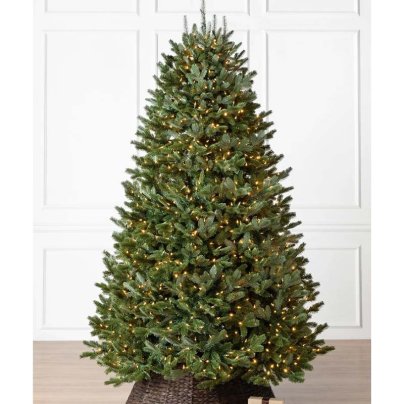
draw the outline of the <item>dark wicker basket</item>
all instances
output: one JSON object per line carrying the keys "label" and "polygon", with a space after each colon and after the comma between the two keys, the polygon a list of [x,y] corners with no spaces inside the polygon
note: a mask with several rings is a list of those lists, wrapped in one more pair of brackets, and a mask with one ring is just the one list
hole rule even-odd
{"label": "dark wicker basket", "polygon": [[269,387],[256,386],[239,380],[233,380],[225,384],[221,385],[210,391],[196,388],[197,383],[190,374],[177,380],[165,380],[160,376],[155,375],[150,381],[136,382],[126,403],[127,404],[247,404],[249,396],[255,396],[273,398],[275,397],[271,388]]}

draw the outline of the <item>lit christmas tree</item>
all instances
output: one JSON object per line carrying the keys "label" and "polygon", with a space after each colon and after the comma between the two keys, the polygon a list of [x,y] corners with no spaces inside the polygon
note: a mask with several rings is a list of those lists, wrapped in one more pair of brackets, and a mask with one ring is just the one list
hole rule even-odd
{"label": "lit christmas tree", "polygon": [[202,388],[210,389],[236,379],[260,386],[276,385],[284,378],[300,383],[315,357],[332,349],[319,336],[327,324],[318,325],[310,319],[323,303],[316,301],[318,285],[305,270],[304,244],[300,243],[301,235],[291,231],[299,224],[290,210],[290,188],[281,184],[291,170],[279,170],[276,165],[283,157],[273,152],[268,142],[276,132],[267,118],[271,112],[260,112],[252,86],[255,73],[244,67],[247,60],[237,44],[231,41],[231,32],[216,27],[216,20],[207,26],[203,8],[201,27],[193,26],[191,32],[185,30],[181,43],[171,42],[172,54],[163,56],[158,77],[134,144],[144,155],[134,157],[137,166],[127,170],[131,178],[124,183],[127,200],[114,221],[121,229],[113,235],[115,242],[113,253],[105,252],[104,282],[98,285],[102,292],[96,302],[97,314],[89,318],[96,341],[85,341],[91,349],[82,355],[92,358],[114,374],[107,383],[117,384],[150,379],[157,374],[169,380],[190,373]]}

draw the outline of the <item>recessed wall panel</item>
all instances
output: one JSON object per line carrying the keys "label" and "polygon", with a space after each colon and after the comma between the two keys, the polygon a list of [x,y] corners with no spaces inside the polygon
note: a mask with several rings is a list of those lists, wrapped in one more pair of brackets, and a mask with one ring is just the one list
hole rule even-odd
{"label": "recessed wall panel", "polygon": [[42,328],[48,328],[52,329],[57,328],[88,328],[88,322],[87,318],[91,313],[95,313],[95,307],[93,302],[101,291],[94,286],[95,282],[100,281],[103,269],[102,256],[101,251],[97,250],[75,249],[44,250],[43,299],[43,321]]}
{"label": "recessed wall panel", "polygon": [[125,169],[131,164],[130,157],[134,150],[130,142],[136,130],[137,106],[137,49],[136,32],[61,32],[47,35],[46,71],[45,148],[44,158],[45,170],[44,205],[52,207],[91,208],[110,208],[122,200],[123,194],[121,183],[125,178]]}
{"label": "recessed wall panel", "polygon": [[268,11],[283,12],[353,12],[357,12],[359,0],[267,0],[267,7]]}
{"label": "recessed wall panel", "polygon": [[320,283],[319,291],[320,293],[320,300],[323,300],[325,304],[321,309],[313,318],[319,323],[327,322],[331,328],[340,327],[359,327],[361,323],[360,315],[361,307],[360,284],[360,248],[335,248],[308,248],[306,255],[310,261],[307,267],[308,272],[312,274],[315,281]]}
{"label": "recessed wall panel", "polygon": [[46,11],[51,12],[136,12],[138,0],[46,0]]}
{"label": "recessed wall panel", "polygon": [[360,204],[359,154],[358,93],[358,53],[356,32],[313,31],[275,31],[268,34],[268,108],[274,111],[271,117],[275,122],[275,127],[278,131],[271,144],[276,152],[286,155],[280,167],[284,168],[291,166],[293,170],[288,183],[295,186],[293,194],[295,208],[319,209],[328,208],[332,209],[359,208]]}
{"label": "recessed wall panel", "polygon": [[[174,1],[170,0],[156,0],[156,6],[157,12],[175,13],[180,12],[199,12],[201,5],[200,0],[178,0]],[[209,13],[213,12],[236,13],[248,13],[249,3],[250,0],[222,0],[218,1],[210,0],[206,0],[206,9]]]}

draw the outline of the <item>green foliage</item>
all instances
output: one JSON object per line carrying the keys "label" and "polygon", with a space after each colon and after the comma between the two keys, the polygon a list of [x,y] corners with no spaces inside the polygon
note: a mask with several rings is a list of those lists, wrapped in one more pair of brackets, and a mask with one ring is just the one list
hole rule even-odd
{"label": "green foliage", "polygon": [[171,42],[172,54],[163,56],[156,88],[152,92],[134,144],[144,155],[134,157],[136,168],[127,169],[131,179],[123,183],[127,199],[123,207],[116,208],[120,217],[112,220],[121,228],[114,235],[114,254],[105,252],[104,261],[106,268],[95,315],[89,318],[93,336],[98,340],[85,342],[91,350],[83,354],[95,360],[115,375],[107,382],[113,384],[148,379],[153,372],[172,379],[191,372],[203,388],[209,388],[237,377],[259,385],[276,384],[285,378],[300,383],[315,357],[332,349],[317,337],[326,325],[317,326],[310,318],[323,303],[314,303],[317,285],[305,271],[304,245],[300,243],[301,235],[291,232],[298,225],[289,209],[291,199],[281,181],[288,176],[289,170],[278,170],[277,164],[283,156],[274,153],[266,141],[273,137],[272,123],[266,119],[270,112],[259,112],[252,86],[255,73],[247,70],[243,53],[230,39],[231,33],[206,24],[205,19],[201,31],[194,25],[190,33],[184,32],[181,43]]}

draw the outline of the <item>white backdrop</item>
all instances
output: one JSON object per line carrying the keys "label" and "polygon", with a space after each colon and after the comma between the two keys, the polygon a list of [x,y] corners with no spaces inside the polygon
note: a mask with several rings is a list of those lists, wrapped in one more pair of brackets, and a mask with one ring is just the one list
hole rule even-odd
{"label": "white backdrop", "polygon": [[[130,156],[134,151],[129,143],[133,139],[137,124],[137,115],[142,113],[147,90],[154,87],[153,76],[160,53],[169,51],[168,39],[179,39],[182,30],[184,13],[188,14],[190,22],[199,22],[199,0],[35,0],[35,311],[34,334],[37,340],[71,340],[87,338],[89,334],[86,316],[94,311],[93,301],[98,292],[93,283],[101,279],[103,268],[101,251],[112,246],[110,217],[115,214],[113,207],[123,203],[123,190],[120,184],[126,177],[124,171],[131,163]],[[273,110],[272,116],[278,132],[272,144],[276,152],[285,154],[284,164],[293,167],[289,182],[295,186],[293,208],[301,221],[310,262],[308,269],[321,284],[321,298],[327,303],[316,319],[329,322],[326,338],[370,338],[370,185],[369,80],[369,0],[207,0],[208,11],[227,15],[229,28],[235,30],[234,38],[242,42],[249,56],[249,67],[258,71],[254,86],[263,108]]]}

